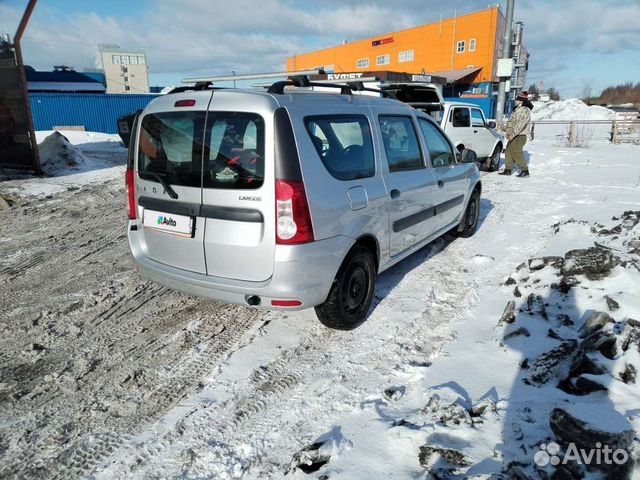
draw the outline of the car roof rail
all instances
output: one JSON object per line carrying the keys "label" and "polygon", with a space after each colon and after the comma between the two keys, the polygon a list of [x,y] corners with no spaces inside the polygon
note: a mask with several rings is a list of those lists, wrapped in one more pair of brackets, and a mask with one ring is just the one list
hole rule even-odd
{"label": "car roof rail", "polygon": [[205,81],[203,82],[196,82],[195,85],[192,85],[177,87],[168,92],[167,94],[171,94],[183,92],[188,91],[194,91],[222,89],[224,87],[213,87],[213,82]]}
{"label": "car roof rail", "polygon": [[298,76],[292,76],[287,80],[274,82],[268,89],[266,93],[277,94],[285,94],[285,87],[289,86],[298,87],[324,87],[340,89],[340,94],[352,94],[353,87],[343,84],[327,83],[323,83],[311,81],[309,79],[306,75],[302,75]]}
{"label": "car roof rail", "polygon": [[354,91],[369,91],[379,93],[382,97],[386,97],[389,95],[385,91],[373,88],[365,87],[363,82],[359,81],[353,81],[342,83],[333,83],[325,81],[310,81],[306,75],[295,75],[297,76],[292,76],[287,80],[274,82],[268,89],[266,93],[278,94],[280,95],[285,93],[285,88],[289,86],[298,87],[324,87],[340,89],[340,94],[352,95]]}
{"label": "car roof rail", "polygon": [[363,80],[357,81],[350,81],[345,83],[350,86],[351,86],[353,90],[360,91],[367,91],[379,93],[382,97],[386,98],[389,97],[388,92],[382,89],[377,88],[365,87]]}

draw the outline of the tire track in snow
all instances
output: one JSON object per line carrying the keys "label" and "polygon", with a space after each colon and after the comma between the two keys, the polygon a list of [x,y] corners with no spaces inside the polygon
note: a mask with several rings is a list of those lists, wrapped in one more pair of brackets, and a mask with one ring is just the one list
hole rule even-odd
{"label": "tire track in snow", "polygon": [[[133,476],[140,479],[155,476],[211,476],[212,463],[225,461],[232,472],[241,466],[241,470],[256,477],[273,475],[281,477],[287,469],[291,457],[275,458],[267,453],[288,451],[290,455],[331,425],[340,413],[330,406],[355,409],[367,395],[380,394],[388,385],[380,384],[380,391],[372,392],[353,387],[359,375],[368,375],[382,382],[386,374],[391,376],[396,364],[421,363],[435,356],[443,342],[450,337],[447,327],[454,318],[465,313],[468,305],[475,302],[475,286],[459,279],[455,272],[463,268],[460,257],[465,245],[439,240],[407,262],[382,275],[378,290],[386,297],[379,302],[368,321],[359,329],[351,333],[334,332],[315,324],[299,343],[281,352],[272,360],[249,371],[241,384],[227,385],[217,383],[217,375],[208,379],[208,385],[228,390],[228,401],[205,406],[194,405],[168,432],[154,439],[147,435],[134,440],[134,448],[117,452],[117,458],[126,458],[121,463],[114,458],[98,476],[103,479],[112,476]],[[405,301],[408,293],[401,290],[409,285],[430,287],[422,292],[414,291],[416,311],[407,312],[405,320],[390,327],[386,319],[397,313],[399,301]],[[318,393],[323,400],[308,406],[309,388],[326,390]],[[289,422],[292,412],[305,411],[306,420]],[[328,382],[339,384],[336,389],[324,389]],[[354,357],[353,352],[360,352],[349,362],[342,361],[348,356]],[[241,445],[250,445],[250,453],[244,452]],[[188,457],[187,467],[181,459]],[[395,277],[405,277],[398,282]]]}
{"label": "tire track in snow", "polygon": [[124,234],[124,192],[121,183],[110,182],[65,193],[0,212],[0,218],[16,238],[0,243],[0,258],[11,259],[11,264],[2,264],[2,276],[19,273],[0,290],[0,311],[4,312],[0,327],[0,478],[76,478],[89,475],[106,456],[120,448],[147,422],[156,419],[186,395],[192,394],[206,377],[264,314],[260,311],[203,301],[174,292],[140,278],[133,268]]}

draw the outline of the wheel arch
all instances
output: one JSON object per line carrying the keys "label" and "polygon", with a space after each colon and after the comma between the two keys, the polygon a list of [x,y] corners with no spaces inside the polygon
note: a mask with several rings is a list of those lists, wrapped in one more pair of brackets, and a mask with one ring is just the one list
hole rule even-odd
{"label": "wheel arch", "polygon": [[357,238],[350,250],[357,246],[361,246],[366,248],[371,251],[374,257],[374,262],[376,267],[376,271],[380,270],[379,269],[380,255],[380,249],[379,244],[375,236],[371,234],[364,234]]}

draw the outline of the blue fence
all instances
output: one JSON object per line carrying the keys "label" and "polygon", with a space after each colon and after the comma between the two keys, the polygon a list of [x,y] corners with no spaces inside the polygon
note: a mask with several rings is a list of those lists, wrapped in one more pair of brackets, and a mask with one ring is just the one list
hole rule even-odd
{"label": "blue fence", "polygon": [[[120,116],[134,112],[145,107],[151,101],[160,95],[150,94],[90,94],[68,93],[34,93],[29,94],[34,120],[35,130],[50,130],[55,126],[83,126],[88,131],[92,131],[108,133],[117,133],[117,120]],[[494,98],[461,98],[445,98],[445,100],[475,104],[482,108],[487,118],[494,118]]]}
{"label": "blue fence", "polygon": [[486,118],[491,119],[495,118],[495,101],[491,98],[472,98],[450,97],[445,97],[444,100],[452,102],[460,102],[472,104],[479,106],[483,111]]}
{"label": "blue fence", "polygon": [[144,108],[151,101],[159,96],[151,94],[90,94],[68,93],[30,93],[29,96],[34,119],[35,130],[50,130],[55,126],[83,126],[88,131],[92,131],[108,133],[117,133],[117,119],[121,116]]}

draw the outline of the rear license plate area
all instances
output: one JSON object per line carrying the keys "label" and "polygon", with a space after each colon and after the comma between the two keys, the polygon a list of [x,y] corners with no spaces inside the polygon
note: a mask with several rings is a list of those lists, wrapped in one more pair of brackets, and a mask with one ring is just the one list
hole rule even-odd
{"label": "rear license plate area", "polygon": [[169,234],[192,238],[194,233],[194,218],[189,216],[179,215],[152,210],[145,209],[143,213],[143,227]]}

